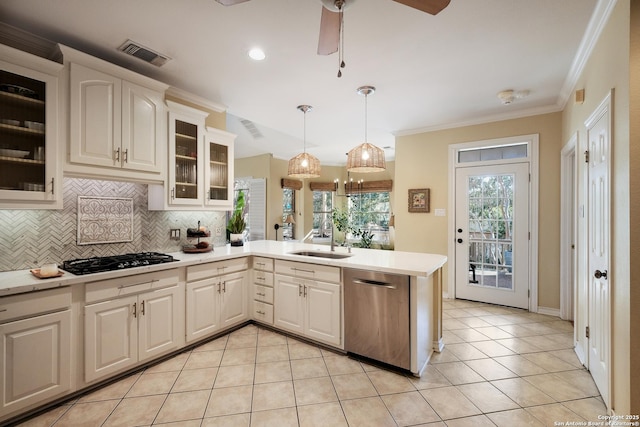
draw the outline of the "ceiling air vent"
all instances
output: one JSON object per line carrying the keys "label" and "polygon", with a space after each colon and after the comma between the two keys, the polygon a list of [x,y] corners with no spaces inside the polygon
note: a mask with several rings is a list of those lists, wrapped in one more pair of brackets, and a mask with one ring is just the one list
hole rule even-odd
{"label": "ceiling air vent", "polygon": [[128,40],[118,48],[120,51],[138,58],[159,67],[162,66],[171,59],[167,56],[161,54],[139,44],[131,40]]}
{"label": "ceiling air vent", "polygon": [[254,138],[255,139],[263,138],[264,136],[252,121],[245,119],[241,119],[240,121],[243,126],[249,131]]}

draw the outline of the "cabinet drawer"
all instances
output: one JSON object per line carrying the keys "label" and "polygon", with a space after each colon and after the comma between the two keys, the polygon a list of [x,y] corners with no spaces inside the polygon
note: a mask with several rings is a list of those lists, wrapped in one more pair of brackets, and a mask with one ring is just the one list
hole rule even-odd
{"label": "cabinet drawer", "polygon": [[204,279],[230,273],[246,270],[248,269],[248,257],[244,257],[242,258],[234,259],[203,264],[187,267],[187,281],[190,282]]}
{"label": "cabinet drawer", "polygon": [[277,273],[303,278],[340,283],[341,279],[340,268],[336,267],[314,264],[295,262],[283,260],[276,260],[275,267],[276,274]]}
{"label": "cabinet drawer", "polygon": [[174,269],[128,276],[89,283],[87,283],[85,288],[86,298],[86,303],[89,303],[137,293],[150,290],[159,289],[174,285],[183,280],[183,269],[176,268]]}
{"label": "cabinet drawer", "polygon": [[273,304],[273,288],[271,287],[264,286],[257,284],[253,284],[253,298],[256,300]]}
{"label": "cabinet drawer", "polygon": [[274,276],[272,272],[256,271],[254,269],[253,276],[253,282],[260,285],[269,286],[273,287],[273,282]]}
{"label": "cabinet drawer", "polygon": [[257,301],[253,301],[253,319],[269,324],[273,324],[273,305]]}
{"label": "cabinet drawer", "polygon": [[260,257],[254,256],[253,259],[253,269],[256,270],[269,271],[273,271],[273,262],[274,260],[270,258]]}
{"label": "cabinet drawer", "polygon": [[71,305],[71,287],[62,287],[55,289],[26,293],[0,298],[0,323],[20,318],[64,309]]}

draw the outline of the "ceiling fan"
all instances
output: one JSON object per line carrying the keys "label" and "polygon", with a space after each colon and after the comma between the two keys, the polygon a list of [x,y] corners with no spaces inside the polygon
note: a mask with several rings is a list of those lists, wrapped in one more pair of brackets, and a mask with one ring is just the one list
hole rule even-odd
{"label": "ceiling fan", "polygon": [[[340,50],[340,42],[342,38],[343,22],[343,12],[345,8],[357,0],[321,0],[323,4],[320,27],[318,50],[318,55],[330,55]],[[392,0],[432,15],[436,15],[449,5],[450,0]],[[248,1],[249,0],[215,0],[219,3],[225,6],[233,5]],[[344,68],[345,65],[340,54],[339,68]],[[337,77],[341,77],[340,69]]]}

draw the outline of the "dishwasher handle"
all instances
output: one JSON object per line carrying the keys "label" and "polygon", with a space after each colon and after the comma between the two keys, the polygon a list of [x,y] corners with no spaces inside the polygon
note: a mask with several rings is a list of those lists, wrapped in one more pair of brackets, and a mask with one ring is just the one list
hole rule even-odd
{"label": "dishwasher handle", "polygon": [[356,284],[383,287],[389,289],[397,289],[397,286],[391,283],[367,279],[353,278],[352,283]]}

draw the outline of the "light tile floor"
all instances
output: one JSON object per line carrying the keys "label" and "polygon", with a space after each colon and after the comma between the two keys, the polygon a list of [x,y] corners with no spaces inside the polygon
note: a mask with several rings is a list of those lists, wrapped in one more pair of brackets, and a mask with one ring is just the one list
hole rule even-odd
{"label": "light tile floor", "polygon": [[458,300],[445,300],[443,318],[445,351],[434,355],[421,378],[381,369],[345,356],[254,325],[247,326],[60,406],[26,422],[21,426],[137,426],[166,425],[186,427],[199,426],[368,426],[553,426],[554,422],[593,421],[606,410],[591,376],[580,364],[572,349],[572,324],[556,318],[503,307]]}

